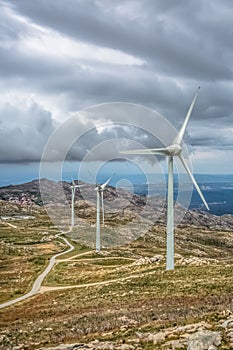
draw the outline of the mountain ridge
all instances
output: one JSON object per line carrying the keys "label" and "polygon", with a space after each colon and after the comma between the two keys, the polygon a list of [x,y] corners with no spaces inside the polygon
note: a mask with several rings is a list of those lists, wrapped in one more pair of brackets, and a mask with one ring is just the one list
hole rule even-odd
{"label": "mountain ridge", "polygon": [[[15,206],[16,212],[28,210],[29,212],[32,207],[45,207],[49,204],[63,203],[64,199],[55,194],[62,190],[65,197],[66,204],[70,206],[71,200],[71,183],[64,181],[55,181],[43,178],[39,180],[37,179],[22,184],[0,187],[0,191],[1,209],[4,205],[11,206]],[[135,215],[142,215],[143,217],[159,224],[165,224],[166,210],[166,202],[164,198],[157,196],[148,198],[144,195],[133,194],[122,189],[117,189],[108,185],[104,192],[104,196],[106,211],[106,222],[108,225],[108,218],[111,216],[120,221],[124,218],[128,218]],[[200,226],[208,228],[231,230],[233,229],[233,214],[227,214],[219,216],[211,214],[206,211],[196,210],[186,210],[178,204],[175,207],[175,224],[182,227],[191,225],[196,227]],[[79,212],[79,216],[85,220],[85,216],[93,219],[95,215],[96,192],[94,190],[94,185],[81,181],[75,180],[75,183],[85,185],[81,190],[76,188],[75,197],[75,207]],[[42,188],[43,194],[43,199],[41,196],[40,187]],[[3,208],[0,214],[4,214]],[[5,211],[7,214],[7,207]]]}

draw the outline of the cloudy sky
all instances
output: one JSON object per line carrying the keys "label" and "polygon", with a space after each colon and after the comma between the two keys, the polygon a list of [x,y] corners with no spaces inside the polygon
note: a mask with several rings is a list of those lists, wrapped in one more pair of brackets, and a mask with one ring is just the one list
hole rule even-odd
{"label": "cloudy sky", "polygon": [[[233,173],[233,3],[229,0],[89,0],[0,0],[0,157],[1,169],[40,161],[43,149],[53,131],[78,111],[94,105],[111,102],[122,102],[139,104],[157,111],[167,118],[176,129],[180,126],[198,86],[202,87],[185,136],[185,141],[189,143],[194,171],[198,173]],[[127,132],[138,141],[144,137],[138,130],[122,130],[119,126],[113,131],[96,128],[97,122],[106,117],[94,113],[78,118],[81,131],[87,125],[91,132],[80,141],[79,147],[91,151],[94,145],[93,137],[97,145],[110,137],[122,135],[127,138]],[[82,152],[76,154],[76,160],[85,156]],[[149,126],[145,117],[145,126]]]}

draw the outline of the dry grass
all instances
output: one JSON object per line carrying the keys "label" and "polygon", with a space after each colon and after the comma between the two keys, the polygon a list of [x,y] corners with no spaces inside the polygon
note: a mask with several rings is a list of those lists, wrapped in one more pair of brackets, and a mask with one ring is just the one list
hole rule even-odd
{"label": "dry grass", "polygon": [[[1,326],[3,330],[5,344],[23,343],[28,345],[30,349],[36,348],[35,342],[41,345],[63,342],[85,341],[100,337],[114,339],[131,334],[139,327],[144,331],[159,329],[176,324],[186,323],[194,320],[207,319],[211,322],[216,318],[220,317],[222,310],[229,309],[233,310],[233,293],[232,288],[233,282],[232,267],[221,265],[194,267],[178,267],[174,272],[166,272],[162,267],[158,267],[153,270],[146,270],[140,275],[119,282],[104,286],[87,287],[82,289],[74,289],[45,293],[17,305],[1,311]],[[123,332],[121,327],[125,324],[123,316],[132,321],[131,331]],[[110,334],[104,336],[106,332]]]}
{"label": "dry grass", "polygon": [[17,220],[11,221],[17,228],[12,227],[3,222],[0,228],[0,278],[1,284],[0,303],[19,296],[23,294],[29,290],[37,275],[44,269],[48,262],[48,259],[54,254],[64,249],[66,247],[60,241],[54,238],[56,231],[53,227],[49,228],[46,224],[43,224],[43,218],[39,215],[38,219],[24,220]]}
{"label": "dry grass", "polygon": [[[137,266],[132,263],[138,258],[158,254],[165,254],[165,234],[164,227],[154,227],[148,234],[127,246],[106,250],[100,255],[93,253],[67,261],[60,262],[49,275],[45,283],[51,285],[78,285],[113,279],[120,279],[109,284],[90,286],[42,293],[25,301],[0,311],[0,320],[2,349],[9,349],[14,346],[22,345],[29,350],[48,345],[69,342],[85,342],[95,339],[130,339],[140,327],[141,332],[155,331],[177,324],[182,324],[202,320],[206,320],[213,325],[221,318],[223,310],[233,310],[233,299],[232,250],[233,238],[231,232],[209,231],[193,227],[176,229],[176,253],[186,256],[193,256],[216,258],[218,262],[196,266],[176,266],[175,271],[165,271],[164,263]],[[13,223],[20,226],[16,235],[14,229],[8,226],[2,227],[1,232],[4,243],[2,253],[4,258],[2,271],[7,274],[12,268],[16,276],[24,266],[25,274],[25,284],[21,288],[27,289],[36,273],[43,268],[45,258],[62,248],[56,241],[48,242],[41,242],[45,229],[54,236],[55,230],[41,221],[41,224],[25,223]],[[87,251],[87,247],[83,247],[77,242],[76,249],[66,257]],[[5,287],[5,291],[9,293],[14,280],[10,278]],[[142,349],[152,349],[151,344],[141,344]]]}

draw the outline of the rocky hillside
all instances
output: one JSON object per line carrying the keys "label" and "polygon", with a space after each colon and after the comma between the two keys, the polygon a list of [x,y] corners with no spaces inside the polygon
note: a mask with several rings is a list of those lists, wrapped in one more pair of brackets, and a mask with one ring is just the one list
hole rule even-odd
{"label": "rocky hillside", "polygon": [[[105,226],[101,226],[101,253],[95,253],[95,236],[96,192],[93,185],[87,184],[76,192],[75,203],[76,222],[72,230],[65,234],[75,245],[75,250],[60,258],[43,284],[43,290],[36,296],[14,306],[1,310],[0,325],[0,337],[4,350],[43,349],[73,350],[78,349],[113,350],[146,350],[153,349],[202,350],[228,350],[233,348],[233,298],[232,285],[233,217],[229,215],[218,217],[203,211],[184,211],[180,205],[176,206],[175,217],[179,224],[175,231],[175,271],[165,271],[166,245],[165,223],[166,219],[166,202],[162,197],[146,198],[108,186],[104,194],[106,214]],[[65,232],[70,224],[71,184],[66,182],[58,183],[44,179],[42,183],[45,202],[42,204],[38,180],[22,185],[0,188],[0,219],[5,220],[1,226],[2,242],[2,273],[6,295],[18,295],[22,288],[28,288],[29,276],[34,276],[31,271],[38,272],[51,254],[62,248],[56,241],[57,230],[44,210],[48,205],[63,209],[62,200],[59,193],[64,192],[63,200],[68,204],[69,221],[64,224]],[[28,220],[20,219],[28,216]],[[18,211],[24,215],[17,215]]]}
{"label": "rocky hillside", "polygon": [[[88,343],[62,344],[55,347],[46,348],[42,348],[39,350],[75,350],[79,349],[88,350],[104,350],[108,349],[121,350],[138,350],[142,349],[142,344],[150,344],[154,347],[149,347],[156,349],[160,348],[165,350],[170,349],[207,350],[217,350],[221,345],[228,344],[224,349],[233,349],[233,316],[229,315],[226,319],[219,322],[214,326],[204,321],[197,323],[180,326],[171,327],[157,332],[151,333],[153,332],[142,333],[138,331],[135,336],[127,340],[127,342],[119,341],[102,341],[96,340],[92,342]],[[132,320],[125,318],[125,324],[124,329],[127,330],[130,324],[132,325]],[[133,325],[136,326],[135,321]]]}
{"label": "rocky hillside", "polygon": [[[30,212],[33,207],[46,205],[64,202],[64,199],[69,205],[71,202],[71,183],[65,182],[56,182],[46,179],[41,179],[22,184],[6,186],[0,188],[0,215],[12,214],[15,212],[23,211]],[[104,200],[106,212],[106,223],[112,225],[130,220],[136,216],[140,216],[144,219],[157,224],[164,224],[166,220],[166,202],[164,198],[158,197],[148,198],[127,192],[122,189],[116,189],[108,185],[104,193]],[[233,230],[233,215],[214,216],[205,211],[186,211],[180,206],[176,204],[175,213],[175,222],[181,226],[189,226],[204,227],[212,229]],[[78,184],[86,185],[80,189],[76,189],[75,198],[75,208],[79,213],[79,217],[93,221],[95,220],[96,204],[96,192],[93,184],[89,184],[77,181],[74,182]],[[63,200],[60,195],[61,191],[65,194]],[[41,196],[40,189],[43,188],[43,199]]]}

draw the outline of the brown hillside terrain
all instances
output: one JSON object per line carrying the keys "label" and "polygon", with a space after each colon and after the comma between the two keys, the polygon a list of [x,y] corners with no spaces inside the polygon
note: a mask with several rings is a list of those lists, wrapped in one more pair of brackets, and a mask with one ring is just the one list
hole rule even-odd
{"label": "brown hillside terrain", "polygon": [[[64,344],[64,349],[186,349],[191,347],[197,337],[199,342],[205,342],[217,349],[230,349],[233,342],[231,335],[233,331],[233,276],[232,272],[233,224],[231,216],[216,217],[204,212],[188,211],[183,220],[175,229],[175,271],[165,271],[165,207],[160,198],[148,206],[143,213],[145,198],[117,192],[109,186],[105,197],[119,199],[119,211],[106,211],[106,225],[101,229],[102,251],[98,255],[92,248],[95,244],[95,210],[94,199],[85,200],[77,194],[75,206],[76,224],[72,231],[66,236],[75,247],[73,251],[61,257],[44,281],[40,293],[24,301],[0,310],[0,330],[1,349],[36,349]],[[44,207],[34,204],[29,215],[27,208],[11,202],[7,196],[12,196],[15,190],[13,187],[4,193],[4,189],[0,189],[2,201],[0,201],[1,217],[1,302],[14,298],[27,292],[38,274],[44,269],[52,255],[66,249],[64,242],[56,236],[58,232],[44,211]],[[155,212],[160,212],[160,219],[154,222]],[[120,211],[120,203],[127,202],[127,207]],[[31,196],[25,185],[22,193]],[[36,188],[33,196],[40,198]],[[68,202],[70,194],[68,184],[67,189]],[[18,197],[21,192],[18,186]]]}

